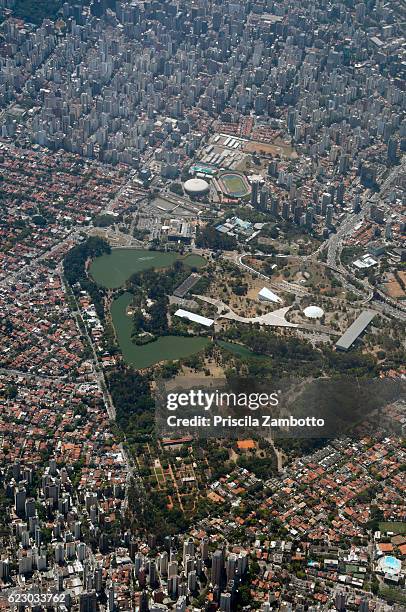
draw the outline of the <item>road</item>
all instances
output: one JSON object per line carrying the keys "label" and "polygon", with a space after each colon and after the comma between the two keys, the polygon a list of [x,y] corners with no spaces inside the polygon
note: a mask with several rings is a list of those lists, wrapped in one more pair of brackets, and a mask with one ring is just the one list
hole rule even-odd
{"label": "road", "polygon": [[[75,295],[71,292],[72,298],[74,302],[76,310],[71,312],[76,322],[78,330],[84,329],[87,340],[93,355],[93,359],[94,379],[103,397],[104,403],[110,420],[116,421],[116,410],[111,396],[109,392],[103,369],[101,365],[91,337],[85,324],[81,316],[79,307]],[[142,480],[135,465],[133,460],[125,448],[123,443],[120,443],[119,447],[126,467],[127,475],[126,479],[127,483],[125,497],[122,509],[123,516],[128,505],[128,488],[131,480],[133,479],[139,496],[141,500],[145,498],[147,494]],[[68,290],[63,275],[60,273],[61,282],[65,292],[68,296]]]}
{"label": "road", "polygon": [[0,368],[0,374],[18,377],[23,377],[29,380],[32,380],[38,382],[49,382],[49,381],[72,385],[79,387],[87,383],[81,382],[74,382],[69,380],[65,377],[51,376],[47,375],[33,374],[33,373],[20,370],[4,368]]}
{"label": "road", "polygon": [[[374,290],[369,284],[367,280],[363,280],[355,279],[354,275],[343,266],[340,259],[342,249],[344,241],[350,237],[354,232],[357,225],[364,220],[366,216],[370,211],[372,206],[376,204],[386,196],[398,179],[406,170],[406,161],[404,160],[401,165],[394,168],[392,170],[382,184],[379,194],[374,194],[371,196],[368,192],[361,201],[361,211],[358,213],[349,213],[339,227],[336,233],[331,235],[322,248],[327,248],[327,266],[333,271],[335,275],[340,281],[345,289],[363,297],[365,303],[369,303],[369,307],[379,311],[383,314],[396,318],[402,321],[406,321],[406,311],[404,307],[390,299],[381,292],[376,292],[380,294],[381,300],[377,299],[374,295]],[[363,286],[362,290],[359,286],[360,281]]]}

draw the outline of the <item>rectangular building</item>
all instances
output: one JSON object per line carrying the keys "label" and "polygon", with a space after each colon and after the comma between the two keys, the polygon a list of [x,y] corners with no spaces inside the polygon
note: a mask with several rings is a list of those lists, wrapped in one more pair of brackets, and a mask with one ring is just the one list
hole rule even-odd
{"label": "rectangular building", "polygon": [[181,309],[178,309],[174,314],[179,317],[187,319],[193,322],[207,327],[211,327],[215,321],[209,318],[198,315],[192,312]]}
{"label": "rectangular building", "polygon": [[337,350],[342,350],[347,351],[352,345],[355,341],[363,332],[375,316],[376,312],[369,310],[365,310],[356,319],[339,339],[335,345]]}
{"label": "rectangular building", "polygon": [[182,298],[186,295],[187,292],[191,290],[196,283],[201,279],[201,275],[196,273],[191,273],[174,291],[174,296]]}

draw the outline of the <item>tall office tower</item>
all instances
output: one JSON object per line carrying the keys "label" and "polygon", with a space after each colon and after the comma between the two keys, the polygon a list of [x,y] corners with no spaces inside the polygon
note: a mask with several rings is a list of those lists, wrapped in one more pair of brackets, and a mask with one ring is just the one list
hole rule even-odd
{"label": "tall office tower", "polygon": [[55,538],[60,538],[62,533],[61,524],[58,522],[54,524],[53,529],[53,534]]}
{"label": "tall office tower", "polygon": [[241,551],[238,556],[237,567],[238,575],[241,576],[247,571],[248,565],[248,557],[247,552],[243,551]]}
{"label": "tall office tower", "polygon": [[331,194],[327,192],[325,192],[324,194],[323,192],[321,204],[322,206],[322,214],[325,215],[326,215],[327,207],[332,204],[332,201]]}
{"label": "tall office tower", "polygon": [[150,559],[149,559],[147,563],[148,580],[148,584],[152,587],[155,587],[158,583],[158,579],[156,565],[154,560]]}
{"label": "tall office tower", "polygon": [[361,201],[360,194],[356,193],[353,200],[353,212],[358,213],[361,209]]}
{"label": "tall office tower", "polygon": [[203,560],[203,561],[207,561],[209,557],[209,541],[207,537],[204,537],[201,541],[200,548],[201,556]]}
{"label": "tall office tower", "polygon": [[51,458],[49,462],[49,473],[53,476],[57,475],[56,474],[56,460],[55,458]]}
{"label": "tall office tower", "polygon": [[142,591],[139,601],[139,612],[149,612],[149,601],[148,594],[144,591]]}
{"label": "tall office tower", "polygon": [[19,516],[23,516],[25,513],[26,494],[26,490],[24,487],[20,487],[22,488],[17,489],[14,497],[15,501],[14,508],[15,506],[15,511]]}
{"label": "tall office tower", "polygon": [[392,165],[396,164],[398,160],[398,142],[396,138],[392,137],[391,137],[388,142],[387,153],[387,159],[389,164]]}
{"label": "tall office tower", "polygon": [[268,165],[268,175],[272,177],[277,177],[278,173],[278,163],[276,160],[272,160]]}
{"label": "tall office tower", "polygon": [[332,226],[333,222],[333,215],[334,209],[332,205],[331,204],[327,206],[326,217],[326,223],[328,227]]}
{"label": "tall office tower", "polygon": [[102,0],[93,0],[93,3],[91,4],[90,9],[91,15],[99,18],[103,15],[103,11],[104,9]]}
{"label": "tall office tower", "polygon": [[160,574],[163,575],[167,575],[168,569],[168,555],[167,551],[163,551],[159,556],[158,561],[158,565]]}
{"label": "tall office tower", "polygon": [[24,529],[21,534],[21,544],[23,548],[28,548],[30,544],[30,535],[28,530]]}
{"label": "tall office tower", "polygon": [[25,515],[27,519],[28,519],[35,516],[35,499],[33,498],[27,498],[25,504]]}
{"label": "tall office tower", "polygon": [[168,594],[173,600],[177,595],[179,587],[179,575],[175,575],[168,578],[167,588],[168,592]]}
{"label": "tall office tower", "polygon": [[42,537],[41,528],[40,529],[39,525],[36,525],[34,533],[34,537],[35,545],[39,548],[41,544]]}
{"label": "tall office tower", "polygon": [[385,227],[385,237],[387,240],[391,240],[392,238],[392,226],[391,222],[388,222]]}
{"label": "tall office tower", "polygon": [[[106,533],[102,533],[99,538],[99,549],[101,553],[106,553],[109,547],[109,537]],[[92,509],[94,508],[93,506],[90,513],[90,517],[92,517]]]}
{"label": "tall office tower", "polygon": [[251,184],[251,205],[255,208],[257,208],[258,203],[259,183],[258,181],[254,180]]}
{"label": "tall office tower", "polygon": [[222,587],[222,578],[224,563],[223,554],[222,550],[217,550],[213,553],[212,557],[211,580],[212,585]]}
{"label": "tall office tower", "polygon": [[196,559],[195,557],[195,570],[197,574],[197,575],[201,576],[203,573],[203,561],[201,557],[197,557]]}
{"label": "tall office tower", "polygon": [[56,506],[59,499],[60,489],[59,481],[55,480],[55,482],[51,482],[47,485],[45,487],[45,497],[48,499],[52,499],[53,503],[53,507],[55,507]]}
{"label": "tall office tower", "polygon": [[94,584],[96,592],[101,592],[102,590],[102,577],[103,579],[102,568],[99,566],[95,569],[94,574]]}
{"label": "tall office tower", "polygon": [[220,598],[220,610],[224,612],[231,612],[231,600],[232,596],[231,593],[221,593]]}
{"label": "tall office tower", "polygon": [[282,205],[282,218],[285,220],[289,220],[290,216],[290,209],[289,202],[286,200],[285,200]]}
{"label": "tall office tower", "polygon": [[134,574],[137,575],[143,565],[144,561],[144,558],[142,554],[140,553],[136,553],[134,557]]}
{"label": "tall office tower", "polygon": [[313,212],[313,208],[310,206],[308,206],[308,207],[305,214],[305,223],[308,229],[311,230],[313,226],[313,216],[314,218]]}
{"label": "tall office tower", "polygon": [[188,575],[187,582],[189,592],[194,592],[196,588],[197,582],[196,571],[192,570],[193,571],[190,571]]}
{"label": "tall office tower", "polygon": [[97,601],[95,592],[85,592],[80,595],[79,600],[79,608],[80,612],[96,612],[97,608]]}
{"label": "tall office tower", "polygon": [[147,581],[146,574],[146,570],[145,566],[142,566],[139,571],[137,575],[139,584],[141,588],[144,588],[146,585]]}
{"label": "tall office tower", "polygon": [[222,14],[219,12],[214,12],[213,15],[212,20],[213,30],[218,31],[219,31],[222,23]]}
{"label": "tall office tower", "polygon": [[187,556],[191,556],[190,557],[194,556],[195,550],[195,546],[192,538],[188,538],[183,544],[183,563],[185,566],[185,561]]}
{"label": "tall office tower", "polygon": [[61,565],[64,561],[65,555],[64,549],[64,545],[61,543],[57,543],[55,547],[55,552],[54,550],[55,556],[55,562]]}
{"label": "tall office tower", "polygon": [[301,220],[303,211],[302,206],[299,205],[295,207],[294,212],[294,222],[299,225]]}
{"label": "tall office tower", "polygon": [[56,588],[58,592],[62,592],[64,589],[64,577],[62,572],[58,571],[56,571],[55,578]]}
{"label": "tall office tower", "polygon": [[8,559],[2,559],[4,560],[0,560],[0,579],[4,581],[5,582],[7,582],[10,576],[10,564]]}
{"label": "tall office tower", "polygon": [[35,516],[29,518],[28,523],[29,527],[29,531],[31,535],[34,535],[35,533],[35,529],[40,523],[39,517],[36,513]]}
{"label": "tall office tower", "polygon": [[267,100],[266,96],[264,94],[260,94],[255,97],[254,106],[255,113],[259,114],[263,113],[266,106]]}
{"label": "tall office tower", "polygon": [[288,131],[290,134],[294,134],[297,121],[297,113],[296,109],[291,109],[288,111],[287,122],[287,127]]}
{"label": "tall office tower", "polygon": [[385,210],[382,208],[375,205],[372,205],[370,209],[370,218],[376,222],[379,223],[383,223],[385,214]]}
{"label": "tall office tower", "polygon": [[81,562],[85,560],[87,552],[87,547],[85,543],[83,542],[79,542],[77,545],[76,551],[78,560]]}
{"label": "tall office tower", "polygon": [[21,468],[20,463],[17,459],[11,466],[12,476],[16,482],[19,482],[21,473]]}
{"label": "tall office tower", "polygon": [[343,593],[336,593],[335,600],[335,607],[338,612],[344,612],[346,608],[346,595]]}
{"label": "tall office tower", "polygon": [[169,578],[178,574],[178,565],[177,561],[170,561],[168,565],[168,576]]}
{"label": "tall office tower", "polygon": [[114,583],[112,582],[108,591],[108,612],[114,612],[115,608],[115,598]]}
{"label": "tall office tower", "polygon": [[193,570],[195,566],[195,557],[188,556],[185,558],[184,567],[184,572],[186,576],[190,573],[189,572]]}
{"label": "tall office tower", "polygon": [[275,197],[271,199],[271,212],[272,216],[277,217],[279,216],[279,202],[277,198]]}
{"label": "tall office tower", "polygon": [[331,200],[330,202],[334,207],[335,203],[335,198],[336,190],[333,184],[328,187],[328,193],[330,194]]}
{"label": "tall office tower", "polygon": [[234,553],[230,553],[230,554],[226,560],[226,571],[227,579],[228,581],[232,579],[234,579],[236,573],[237,567],[237,555]]}
{"label": "tall office tower", "polygon": [[345,186],[343,182],[340,182],[337,187],[336,194],[336,199],[337,205],[342,206],[344,201]]}
{"label": "tall office tower", "polygon": [[362,600],[359,607],[359,612],[369,612],[369,604],[367,600]]}
{"label": "tall office tower", "polygon": [[365,4],[363,3],[359,3],[356,5],[356,9],[355,16],[357,20],[357,21],[362,22],[364,21],[366,12]]}
{"label": "tall office tower", "polygon": [[339,162],[339,172],[340,174],[344,174],[348,171],[349,167],[349,156],[347,155],[341,155]]}
{"label": "tall office tower", "polygon": [[259,209],[262,211],[266,211],[268,207],[269,192],[266,186],[262,186],[260,193],[259,204]]}

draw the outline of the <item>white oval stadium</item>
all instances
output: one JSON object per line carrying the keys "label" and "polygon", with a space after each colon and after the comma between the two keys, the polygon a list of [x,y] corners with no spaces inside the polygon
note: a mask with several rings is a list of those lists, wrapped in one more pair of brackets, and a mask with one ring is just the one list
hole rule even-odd
{"label": "white oval stadium", "polygon": [[324,310],[317,306],[311,305],[306,308],[305,308],[303,312],[306,317],[310,319],[317,319],[321,318],[324,314]]}
{"label": "white oval stadium", "polygon": [[205,180],[197,178],[193,178],[186,181],[183,185],[184,190],[190,195],[196,196],[206,194],[209,190],[209,184]]}

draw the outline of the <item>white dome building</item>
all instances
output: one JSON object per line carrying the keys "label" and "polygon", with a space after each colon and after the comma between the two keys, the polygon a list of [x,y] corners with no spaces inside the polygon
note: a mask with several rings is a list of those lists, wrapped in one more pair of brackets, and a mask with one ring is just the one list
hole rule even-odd
{"label": "white dome building", "polygon": [[193,178],[186,181],[183,185],[185,192],[192,196],[200,196],[208,193],[210,187],[208,182],[202,179],[198,178]]}
{"label": "white dome building", "polygon": [[306,317],[310,319],[318,319],[324,316],[324,310],[317,306],[311,305],[306,308],[305,308],[303,312]]}

